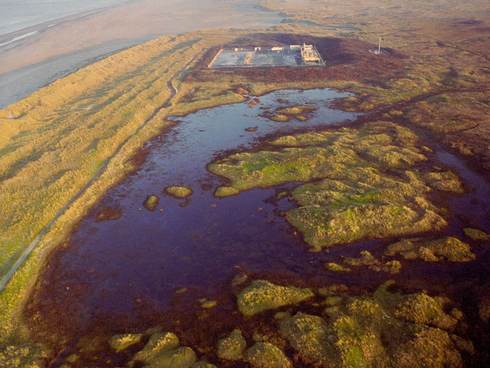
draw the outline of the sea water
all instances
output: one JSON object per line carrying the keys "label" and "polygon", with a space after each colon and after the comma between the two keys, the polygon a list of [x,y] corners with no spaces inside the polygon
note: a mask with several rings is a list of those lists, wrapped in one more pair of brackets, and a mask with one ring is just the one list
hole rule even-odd
{"label": "sea water", "polygon": [[[126,2],[129,0],[0,0],[0,36],[19,31],[23,29],[50,22],[54,23],[61,18],[71,16]],[[17,35],[14,37],[20,37],[23,35]],[[1,42],[3,43],[8,42],[8,40]]]}

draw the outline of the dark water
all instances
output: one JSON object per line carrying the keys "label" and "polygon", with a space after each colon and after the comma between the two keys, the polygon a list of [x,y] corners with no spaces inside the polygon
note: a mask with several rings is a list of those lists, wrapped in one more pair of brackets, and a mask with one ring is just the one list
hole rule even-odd
{"label": "dark water", "polygon": [[[294,184],[271,189],[256,189],[226,199],[215,199],[212,193],[222,180],[206,171],[206,165],[221,151],[253,146],[261,138],[270,134],[290,132],[299,129],[338,125],[355,118],[355,114],[329,109],[329,103],[345,94],[326,89],[305,91],[280,91],[263,96],[255,108],[243,103],[203,110],[187,116],[162,137],[148,143],[149,155],[140,169],[106,194],[104,198],[74,232],[68,245],[53,256],[42,279],[42,283],[28,310],[36,319],[34,325],[40,333],[50,335],[55,331],[69,339],[100,329],[107,335],[138,326],[139,330],[150,326],[149,315],[159,315],[175,306],[176,290],[184,287],[193,290],[185,305],[195,305],[197,297],[220,298],[224,293],[229,305],[216,316],[211,327],[191,320],[183,331],[193,328],[187,341],[200,341],[196,334],[213,334],[219,327],[218,322],[232,314],[234,301],[230,291],[230,281],[238,271],[311,285],[323,285],[333,282],[343,282],[360,288],[373,287],[386,280],[388,275],[361,270],[348,274],[336,274],[324,271],[324,261],[338,261],[339,256],[356,256],[361,249],[368,249],[379,255],[390,240],[361,242],[319,253],[308,253],[306,245],[281,216],[281,212],[293,205],[286,198],[278,202],[271,199],[284,188],[292,188]],[[454,169],[463,179],[470,190],[469,194],[455,197],[445,196],[436,199],[448,206],[453,215],[446,233],[462,237],[462,227],[470,225],[490,231],[490,186],[483,178],[466,167],[456,156],[436,147],[434,159]],[[466,264],[403,262],[402,272],[395,277],[398,284],[408,289],[424,288],[439,293],[449,293],[449,289],[461,282],[483,283],[490,261],[490,256],[486,248],[474,246],[479,261]],[[259,116],[266,108],[278,107],[285,104],[313,103],[319,108],[308,122],[275,123]],[[178,200],[161,193],[165,186],[183,184],[192,188],[194,193],[190,200]],[[96,222],[96,213],[108,207],[122,210],[122,217],[116,221]],[[148,194],[157,194],[161,199],[158,207],[153,213],[143,208],[143,202]],[[249,127],[257,127],[257,132],[245,132]]]}
{"label": "dark water", "polygon": [[[332,100],[347,95],[331,90],[310,90],[306,91],[280,91],[261,97],[261,101],[255,108],[243,103],[203,110],[187,116],[159,141],[152,141],[149,157],[138,171],[109,192],[91,215],[83,220],[71,239],[69,247],[54,257],[48,270],[49,298],[45,299],[46,314],[65,314],[73,326],[85,326],[102,314],[129,316],[140,303],[151,304],[153,308],[164,310],[177,288],[194,287],[208,290],[211,295],[215,287],[230,279],[236,272],[236,265],[250,272],[268,270],[307,273],[316,272],[310,263],[319,263],[319,257],[306,252],[306,246],[277,212],[284,206],[289,206],[287,201],[277,204],[265,202],[277,189],[253,190],[232,198],[216,199],[212,192],[221,183],[219,178],[207,172],[206,165],[221,151],[248,146],[267,134],[331,125],[355,118],[355,114],[330,109],[329,105]],[[277,123],[259,116],[265,107],[278,107],[277,99],[287,100],[289,104],[314,103],[318,109],[308,122]],[[189,201],[178,200],[162,194],[164,187],[175,184],[183,184],[192,188],[194,194]],[[118,221],[96,222],[95,215],[103,207],[120,208],[123,214]],[[153,213],[143,208],[143,202],[149,193],[160,196],[160,204]],[[245,132],[248,127],[258,127],[257,132]]]}

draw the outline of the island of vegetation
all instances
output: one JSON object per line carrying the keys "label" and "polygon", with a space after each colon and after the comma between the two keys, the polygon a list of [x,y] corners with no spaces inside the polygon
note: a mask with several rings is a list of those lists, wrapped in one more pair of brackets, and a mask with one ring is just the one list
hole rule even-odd
{"label": "island of vegetation", "polygon": [[169,195],[170,195],[176,198],[187,198],[192,195],[193,191],[189,188],[185,186],[170,186],[165,188],[165,192]]}
{"label": "island of vegetation", "polygon": [[[441,172],[429,165],[420,165],[428,161],[429,149],[425,149],[416,134],[404,127],[388,122],[373,122],[358,128],[345,128],[320,132],[283,136],[269,142],[267,149],[257,151],[236,153],[209,165],[209,170],[230,180],[225,187],[217,190],[216,195],[221,196],[257,187],[267,187],[292,182],[306,182],[293,190],[292,197],[299,206],[286,212],[288,221],[304,234],[305,241],[316,250],[334,245],[348,243],[368,238],[384,238],[414,234],[443,229],[447,224],[443,209],[433,204],[428,196],[432,191],[461,192],[461,183],[456,175],[450,172]],[[438,179],[441,175],[445,177],[445,186],[441,187]]]}

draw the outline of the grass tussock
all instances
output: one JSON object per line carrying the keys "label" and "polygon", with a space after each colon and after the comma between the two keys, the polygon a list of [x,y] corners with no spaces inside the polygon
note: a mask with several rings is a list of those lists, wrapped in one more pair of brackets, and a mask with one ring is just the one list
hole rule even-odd
{"label": "grass tussock", "polygon": [[327,308],[325,316],[304,313],[300,312],[291,317],[281,320],[279,324],[280,334],[299,355],[304,363],[320,367],[365,367],[380,366],[403,367],[421,366],[428,367],[459,367],[462,363],[461,355],[453,339],[452,331],[460,321],[445,311],[448,302],[443,299],[431,297],[424,293],[404,295],[389,292],[383,285],[372,295],[357,297],[346,297],[336,299],[334,307]]}
{"label": "grass tussock", "polygon": [[167,194],[176,198],[187,198],[192,195],[193,192],[192,189],[185,186],[170,186],[164,189]]}
{"label": "grass tussock", "polygon": [[240,293],[237,298],[237,302],[238,308],[243,315],[249,317],[264,311],[278,308],[282,306],[290,305],[299,303],[313,297],[314,295],[310,289],[305,289],[287,286],[279,286],[264,280],[258,280],[253,282]]}
{"label": "grass tussock", "polygon": [[419,259],[428,262],[437,262],[446,260],[450,262],[468,262],[474,260],[476,257],[472,251],[470,245],[454,237],[445,237],[443,238],[430,240],[426,239],[405,239],[388,246],[384,254],[388,256],[394,256],[398,255],[407,260],[414,260]]}
{"label": "grass tussock", "polygon": [[360,252],[359,257],[343,257],[341,263],[327,263],[325,266],[328,270],[336,272],[349,272],[354,269],[358,267],[366,267],[370,270],[376,272],[383,272],[393,274],[399,273],[402,267],[401,263],[397,260],[393,260],[385,261],[381,259],[376,258],[372,253],[366,250]]}
{"label": "grass tussock", "polygon": [[295,120],[304,122],[308,120],[312,114],[316,109],[314,106],[308,105],[292,105],[294,106],[282,107],[278,108],[274,111],[265,111],[262,115],[267,118],[273,121],[280,122],[288,122],[294,119]]}

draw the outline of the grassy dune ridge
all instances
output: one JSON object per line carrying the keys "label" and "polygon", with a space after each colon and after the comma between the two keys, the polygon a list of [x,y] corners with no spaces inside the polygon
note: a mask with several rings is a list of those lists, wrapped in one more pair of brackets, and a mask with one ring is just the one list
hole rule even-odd
{"label": "grassy dune ridge", "polygon": [[27,98],[1,111],[2,132],[0,166],[0,210],[4,216],[0,223],[1,243],[5,245],[0,258],[0,270],[3,275],[26,245],[80,189],[136,130],[148,121],[171,95],[167,83],[196,51],[192,47],[198,39],[184,40],[165,38],[110,57],[57,82]]}
{"label": "grassy dune ridge", "polygon": [[171,104],[169,100],[178,89],[180,75],[189,64],[195,61],[205,46],[198,33],[173,38],[163,37],[109,57],[50,85],[27,98],[0,111],[0,125],[2,129],[0,168],[0,210],[3,216],[0,224],[2,252],[0,256],[0,268],[2,276],[47,223],[51,226],[33,253],[0,295],[0,337],[8,341],[11,334],[19,326],[17,313],[40,269],[44,259],[51,249],[65,239],[72,227],[109,187],[113,185],[133,167],[128,160],[142,144],[171,123],[165,120]]}

